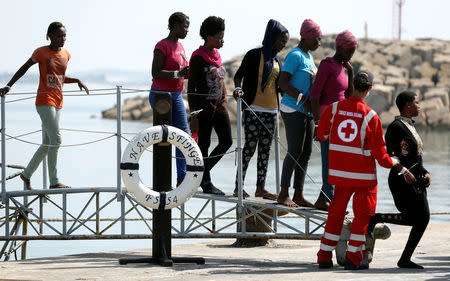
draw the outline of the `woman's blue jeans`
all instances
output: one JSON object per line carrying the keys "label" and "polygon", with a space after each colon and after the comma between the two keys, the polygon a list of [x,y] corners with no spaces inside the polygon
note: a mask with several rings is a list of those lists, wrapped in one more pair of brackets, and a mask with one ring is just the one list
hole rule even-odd
{"label": "woman's blue jeans", "polygon": [[[187,117],[183,99],[182,92],[170,92],[172,97],[172,126],[173,126],[182,130],[190,135],[190,131],[188,125]],[[176,158],[177,176],[177,182],[182,182],[185,176],[186,172],[186,161],[182,152],[178,149],[176,149],[176,154],[177,160]],[[154,102],[153,104],[154,96],[160,92],[164,92],[164,91],[151,88],[149,96],[149,101],[153,110],[154,106]]]}

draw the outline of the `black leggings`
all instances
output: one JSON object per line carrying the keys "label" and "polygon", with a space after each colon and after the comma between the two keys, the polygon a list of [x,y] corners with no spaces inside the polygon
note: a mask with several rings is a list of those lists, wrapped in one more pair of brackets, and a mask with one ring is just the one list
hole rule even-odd
{"label": "black leggings", "polygon": [[407,184],[404,180],[402,175],[399,176],[397,171],[392,169],[389,176],[389,185],[394,199],[395,205],[400,212],[401,213],[393,213],[385,214],[377,213],[372,220],[373,223],[383,222],[401,225],[407,225],[412,227],[407,243],[400,259],[406,261],[410,259],[422,236],[429,222],[430,214],[426,190],[417,190],[411,185]]}
{"label": "black leggings", "polygon": [[[231,125],[228,113],[222,113],[214,112],[210,113],[205,111],[200,113],[198,119],[199,123],[198,134],[198,146],[199,146],[203,156],[209,158],[204,159],[204,163],[205,169],[202,180],[202,184],[208,184],[211,180],[210,171],[217,163],[232,145]],[[213,127],[218,137],[218,144],[209,155],[208,151],[211,143],[211,134]]]}
{"label": "black leggings", "polygon": [[[242,179],[243,183],[249,163],[258,146],[257,165],[257,187],[263,187],[265,186],[270,150],[274,134],[274,130],[276,125],[276,121],[277,113],[259,112],[251,112],[248,110],[243,110],[243,121],[245,138],[245,142],[243,150],[243,156]],[[237,174],[235,185],[237,188]]]}

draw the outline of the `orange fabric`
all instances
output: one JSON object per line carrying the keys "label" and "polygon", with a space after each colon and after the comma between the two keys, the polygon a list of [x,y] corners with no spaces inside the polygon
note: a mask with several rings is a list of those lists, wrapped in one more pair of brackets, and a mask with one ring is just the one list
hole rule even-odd
{"label": "orange fabric", "polygon": [[35,50],[32,55],[33,62],[39,63],[40,79],[35,106],[46,105],[51,105],[60,108],[63,106],[63,99],[62,90],[64,82],[67,65],[70,58],[69,52],[63,48],[57,52],[53,51],[46,46],[44,46]]}

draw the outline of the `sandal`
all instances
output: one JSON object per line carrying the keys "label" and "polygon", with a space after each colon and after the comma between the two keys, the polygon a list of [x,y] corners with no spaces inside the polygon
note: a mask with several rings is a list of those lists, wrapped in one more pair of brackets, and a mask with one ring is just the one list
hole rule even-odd
{"label": "sandal", "polygon": [[58,183],[58,184],[50,186],[49,188],[51,189],[66,188],[72,188],[69,186],[65,185],[61,183]]}
{"label": "sandal", "polygon": [[32,190],[33,188],[31,186],[30,179],[26,178],[23,174],[22,172],[20,175],[19,175],[22,180],[23,181],[25,185],[27,190]]}
{"label": "sandal", "polygon": [[[243,191],[243,197],[244,199],[250,197],[250,196],[244,189]],[[233,194],[234,197],[238,197],[238,192],[236,189]]]}
{"label": "sandal", "polygon": [[277,194],[273,194],[273,193],[268,192],[266,193],[262,196],[262,198],[275,201],[278,199],[278,195]]}

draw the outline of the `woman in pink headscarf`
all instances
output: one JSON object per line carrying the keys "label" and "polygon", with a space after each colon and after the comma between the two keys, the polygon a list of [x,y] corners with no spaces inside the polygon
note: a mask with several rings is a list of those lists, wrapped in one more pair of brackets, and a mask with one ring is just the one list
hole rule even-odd
{"label": "woman in pink headscarf", "polygon": [[[328,57],[321,61],[310,95],[312,111],[316,128],[321,115],[330,104],[344,99],[352,95],[353,91],[353,70],[350,61],[355,51],[358,42],[355,36],[350,31],[346,30],[337,35],[335,45],[336,51],[333,57]],[[314,205],[318,209],[327,210],[329,203],[333,197],[334,191],[334,187],[328,183],[328,163],[329,141],[320,141],[321,147],[322,169],[322,187],[320,195]]]}
{"label": "woman in pink headscarf", "polygon": [[[280,109],[282,117],[284,121],[288,148],[288,153],[283,162],[281,178],[281,189],[277,201],[281,204],[292,207],[313,207],[313,204],[305,199],[303,195],[304,182],[309,161],[312,149],[314,126],[313,117],[310,111],[310,92],[317,70],[313,57],[311,52],[316,50],[320,45],[322,32],[318,24],[310,19],[306,19],[302,24],[300,32],[301,40],[299,44],[290,51],[286,58],[280,74],[279,85],[283,92],[283,97],[280,104]],[[294,174],[293,186],[294,192],[292,199],[289,196],[289,189],[291,182],[292,174]]]}

